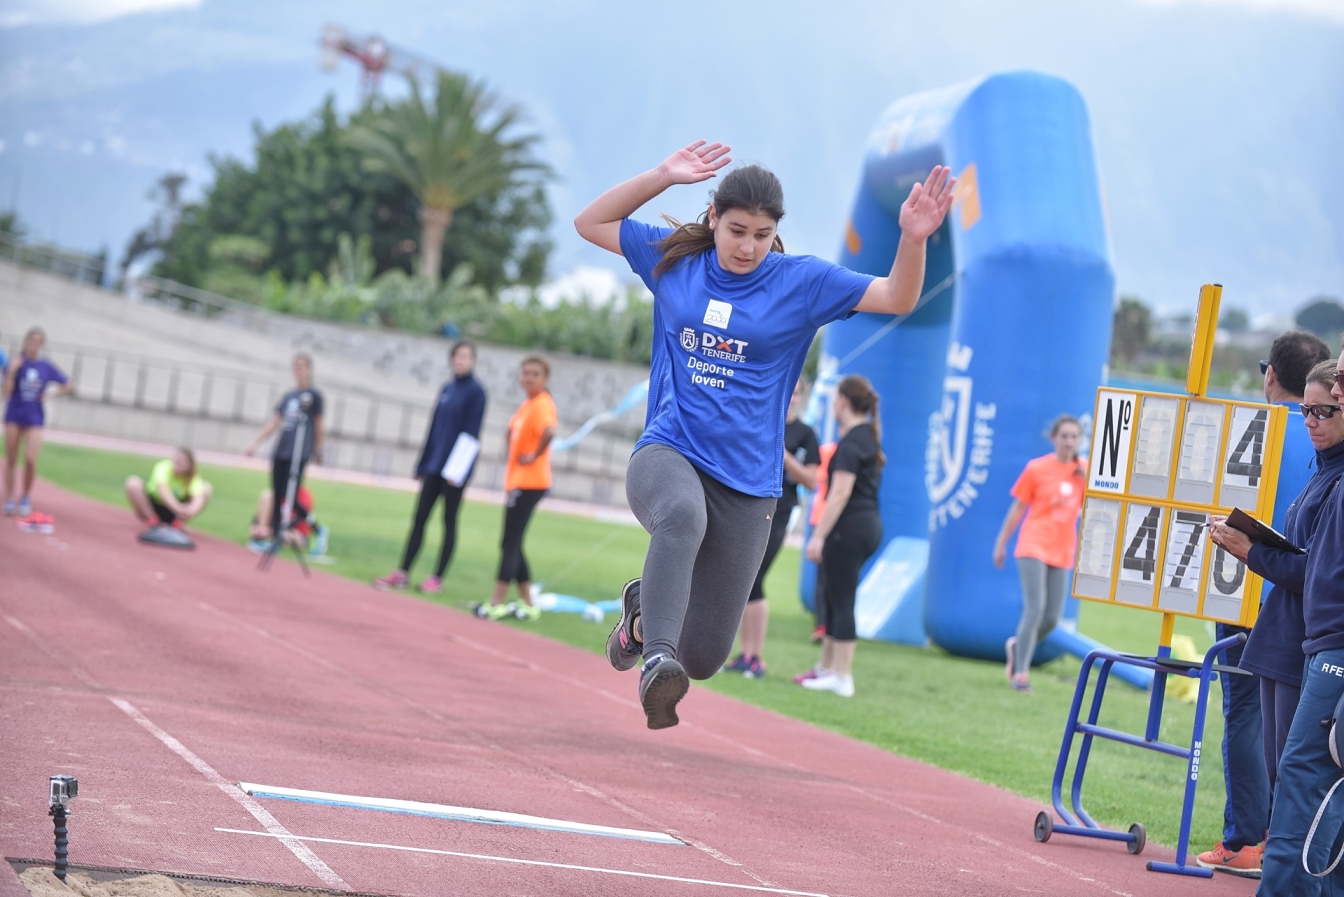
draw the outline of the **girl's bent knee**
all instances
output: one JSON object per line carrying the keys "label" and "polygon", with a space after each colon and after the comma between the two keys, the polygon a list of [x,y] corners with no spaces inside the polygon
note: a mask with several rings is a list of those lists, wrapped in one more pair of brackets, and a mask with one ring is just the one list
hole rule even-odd
{"label": "girl's bent knee", "polygon": [[691,658],[679,659],[689,678],[696,680],[707,680],[717,673],[727,659],[727,655],[714,662],[704,658]]}

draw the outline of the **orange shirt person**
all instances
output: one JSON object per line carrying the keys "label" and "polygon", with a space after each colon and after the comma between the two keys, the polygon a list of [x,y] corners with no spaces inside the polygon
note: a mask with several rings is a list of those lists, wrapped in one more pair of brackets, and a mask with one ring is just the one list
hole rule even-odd
{"label": "orange shirt person", "polygon": [[1015,635],[1006,640],[1007,673],[1014,690],[1030,692],[1029,669],[1038,641],[1046,637],[1059,622],[1076,547],[1077,526],[1085,485],[1085,468],[1076,455],[1082,428],[1075,417],[1063,414],[1052,423],[1050,435],[1055,451],[1030,461],[1010,491],[1014,499],[994,544],[993,561],[1001,569],[1006,557],[1007,542],[1021,522],[1022,526],[1015,552],[1023,596],[1023,612]]}
{"label": "orange shirt person", "polygon": [[[522,549],[523,537],[533,511],[551,487],[550,447],[558,422],[556,406],[547,389],[551,367],[543,357],[533,355],[523,359],[520,368],[520,384],[528,396],[510,420],[507,434],[506,503],[499,570],[489,606],[479,605],[475,611],[479,617],[497,619],[512,611],[521,618],[534,619],[540,614],[532,605],[530,570]],[[516,582],[522,602],[512,609],[506,609],[505,600],[510,582]]]}

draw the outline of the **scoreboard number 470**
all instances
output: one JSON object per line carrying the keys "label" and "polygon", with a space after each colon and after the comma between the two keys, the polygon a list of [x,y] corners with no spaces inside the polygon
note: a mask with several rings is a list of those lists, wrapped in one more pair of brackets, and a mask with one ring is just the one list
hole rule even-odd
{"label": "scoreboard number 470", "polygon": [[1284,423],[1284,410],[1260,404],[1104,389],[1098,392],[1084,511],[1075,570],[1074,592],[1077,596],[1223,621],[1250,622],[1257,608],[1246,601],[1248,582],[1259,582],[1239,561],[1208,540],[1208,517],[1240,507],[1263,517],[1271,511]]}

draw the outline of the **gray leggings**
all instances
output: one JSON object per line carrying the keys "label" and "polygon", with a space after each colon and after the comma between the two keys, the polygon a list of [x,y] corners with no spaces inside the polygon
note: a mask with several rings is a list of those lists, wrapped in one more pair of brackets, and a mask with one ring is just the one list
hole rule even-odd
{"label": "gray leggings", "polygon": [[1016,645],[1014,653],[1014,674],[1028,672],[1038,641],[1044,638],[1058,625],[1062,612],[1070,569],[1050,566],[1036,558],[1018,557],[1017,562],[1023,598],[1023,609],[1016,633]]}
{"label": "gray leggings", "polygon": [[731,649],[754,580],[764,554],[776,502],[775,497],[755,497],[730,489],[694,467],[683,455],[667,445],[653,444],[640,448],[631,459],[626,475],[627,498],[632,511],[651,536],[640,589],[641,625],[645,657],[662,651],[676,657],[692,679],[707,679],[720,669]]}

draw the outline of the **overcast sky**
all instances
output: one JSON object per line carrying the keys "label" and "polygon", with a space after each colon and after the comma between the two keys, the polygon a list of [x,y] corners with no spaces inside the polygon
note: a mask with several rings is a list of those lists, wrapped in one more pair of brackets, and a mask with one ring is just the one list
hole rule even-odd
{"label": "overcast sky", "polygon": [[[567,222],[599,190],[658,162],[670,150],[699,136],[731,142],[739,159],[763,163],[782,176],[789,212],[781,229],[791,250],[834,258],[856,185],[864,139],[886,105],[904,96],[1004,70],[1030,68],[1062,76],[1078,86],[1089,106],[1112,231],[1118,288],[1168,310],[1190,309],[1201,282],[1222,281],[1226,302],[1259,313],[1284,313],[1315,294],[1344,295],[1344,0],[1133,0],[900,3],[883,0],[710,5],[689,16],[684,7],[589,0],[497,0],[490,2],[304,0],[0,0],[0,208],[14,204],[39,236],[88,250],[106,246],[119,258],[132,231],[149,217],[145,192],[165,170],[184,169],[198,191],[210,177],[209,154],[248,156],[254,121],[268,127],[306,115],[331,91],[347,111],[359,101],[358,74],[350,64],[329,75],[318,70],[317,39],[325,22],[340,22],[356,34],[375,32],[421,56],[476,75],[525,107],[560,178],[550,190],[556,214],[554,277],[586,264],[608,268],[629,280],[619,260],[583,245]],[[690,217],[704,205],[704,187],[667,194],[649,209]]]}

